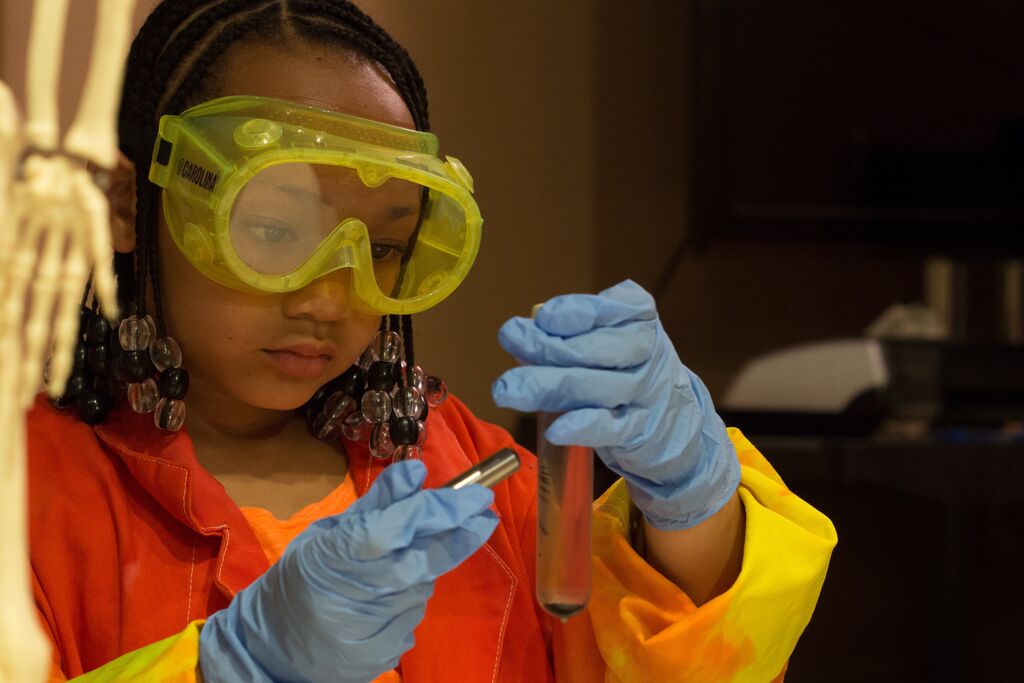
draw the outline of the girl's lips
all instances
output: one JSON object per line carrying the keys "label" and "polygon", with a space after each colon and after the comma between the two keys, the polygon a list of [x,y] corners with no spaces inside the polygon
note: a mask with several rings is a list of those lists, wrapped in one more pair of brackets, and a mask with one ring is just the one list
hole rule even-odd
{"label": "girl's lips", "polygon": [[272,362],[278,370],[285,374],[299,378],[311,378],[321,375],[327,367],[331,360],[330,356],[322,354],[318,355],[308,355],[289,350],[264,350],[263,352]]}

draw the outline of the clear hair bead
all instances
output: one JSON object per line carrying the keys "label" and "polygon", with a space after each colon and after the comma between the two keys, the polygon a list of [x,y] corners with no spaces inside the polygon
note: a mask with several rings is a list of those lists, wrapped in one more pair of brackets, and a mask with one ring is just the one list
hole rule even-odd
{"label": "clear hair bead", "polygon": [[344,438],[350,441],[363,441],[369,438],[373,425],[365,419],[360,411],[354,411],[344,418],[342,424],[342,434]]}
{"label": "clear hair bead", "polygon": [[372,343],[361,355],[356,364],[365,371],[369,369],[370,365],[376,360],[373,345]]}
{"label": "clear hair bead", "polygon": [[[422,397],[424,395],[427,387],[427,376],[424,370],[418,365],[413,365],[412,377],[410,383],[411,386],[419,391]],[[403,362],[403,371],[405,366]]]}
{"label": "clear hair bead", "polygon": [[184,424],[186,412],[186,406],[184,401],[175,399],[161,398],[157,404],[154,413],[154,423],[159,428],[168,431],[178,431]]}
{"label": "clear hair bead", "polygon": [[175,340],[170,337],[164,337],[153,341],[150,347],[150,354],[153,364],[160,373],[168,368],[175,368],[180,367],[182,359],[180,348]]}
{"label": "clear hair bead", "polygon": [[381,390],[367,390],[364,394],[361,401],[361,411],[364,418],[371,423],[384,423],[390,418],[392,409],[392,402],[390,394]]}
{"label": "clear hair bead", "polygon": [[391,457],[394,453],[395,447],[390,438],[390,428],[388,422],[383,422],[374,426],[369,438],[369,452],[372,457],[380,459],[386,459]]}
{"label": "clear hair bead", "polygon": [[401,461],[411,459],[422,459],[422,449],[417,445],[400,445],[395,448],[393,456],[393,461]]}
{"label": "clear hair bead", "polygon": [[339,421],[355,409],[355,400],[342,391],[336,391],[328,397],[321,414],[331,419]]}
{"label": "clear hair bead", "polygon": [[394,363],[400,359],[402,348],[402,339],[395,331],[378,331],[373,338],[369,347],[374,356],[374,360],[383,361],[389,363]]}
{"label": "clear hair bead", "polygon": [[427,403],[430,407],[435,407],[440,405],[448,398],[448,388],[444,381],[437,377],[433,376],[429,376],[426,380],[426,389],[425,396]]}
{"label": "clear hair bead", "polygon": [[394,390],[393,403],[393,410],[395,415],[399,417],[408,417],[419,418],[422,414],[425,404],[425,402],[420,392],[415,388],[411,386],[400,386]]}
{"label": "clear hair bead", "polygon": [[343,421],[340,417],[334,418],[325,413],[320,413],[315,419],[313,425],[313,430],[317,438],[322,440],[329,441],[336,439],[342,432]]}
{"label": "clear hair bead", "polygon": [[149,347],[155,336],[155,325],[150,315],[141,318],[134,316],[128,316],[121,321],[118,328],[118,340],[121,348],[127,351],[143,350]]}
{"label": "clear hair bead", "polygon": [[128,402],[132,410],[137,413],[142,414],[153,412],[157,405],[160,399],[159,389],[156,381],[152,378],[148,378],[142,382],[136,383],[129,383],[127,389]]}

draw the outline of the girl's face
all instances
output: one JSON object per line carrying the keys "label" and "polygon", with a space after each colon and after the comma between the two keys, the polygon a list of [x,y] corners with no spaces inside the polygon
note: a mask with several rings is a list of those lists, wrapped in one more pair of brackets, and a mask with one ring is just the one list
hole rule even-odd
{"label": "girl's face", "polygon": [[[221,286],[196,271],[174,245],[161,215],[158,245],[162,304],[168,334],[178,341],[193,383],[189,396],[206,409],[229,411],[242,407],[287,411],[301,406],[322,385],[342,372],[361,355],[379,326],[380,317],[363,313],[349,305],[350,272],[347,268],[330,274],[297,291],[284,294],[245,293]],[[253,95],[279,98],[411,128],[414,121],[397,90],[381,68],[340,50],[291,43],[277,47],[257,45],[237,46],[224,56],[214,96]]]}

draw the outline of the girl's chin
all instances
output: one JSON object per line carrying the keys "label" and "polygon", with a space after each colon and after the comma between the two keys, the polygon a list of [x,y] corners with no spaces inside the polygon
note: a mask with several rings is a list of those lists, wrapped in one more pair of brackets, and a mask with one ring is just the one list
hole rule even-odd
{"label": "girl's chin", "polygon": [[272,377],[259,380],[256,384],[245,388],[248,389],[240,396],[247,403],[255,407],[267,410],[292,411],[303,407],[322,385],[328,382],[332,378],[320,378],[308,380],[302,382],[274,380]]}
{"label": "girl's chin", "polygon": [[213,386],[219,387],[216,393],[231,397],[245,405],[263,410],[292,411],[303,407],[320,388],[343,373],[348,365],[340,368],[336,358],[330,363],[318,368],[319,372],[307,377],[298,377],[278,369],[277,363],[264,352],[260,352],[261,358],[259,363],[242,365],[230,376],[218,375],[212,382]]}

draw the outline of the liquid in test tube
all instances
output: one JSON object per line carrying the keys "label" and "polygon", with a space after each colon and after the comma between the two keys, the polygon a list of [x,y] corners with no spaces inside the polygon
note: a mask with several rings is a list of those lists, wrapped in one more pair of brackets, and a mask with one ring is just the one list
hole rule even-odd
{"label": "liquid in test tube", "polygon": [[593,452],[591,448],[580,446],[560,446],[549,443],[543,436],[547,428],[560,414],[537,413],[538,488],[537,581],[536,589],[539,602],[546,611],[564,621],[582,610],[589,599],[591,588],[591,514],[593,494]]}

